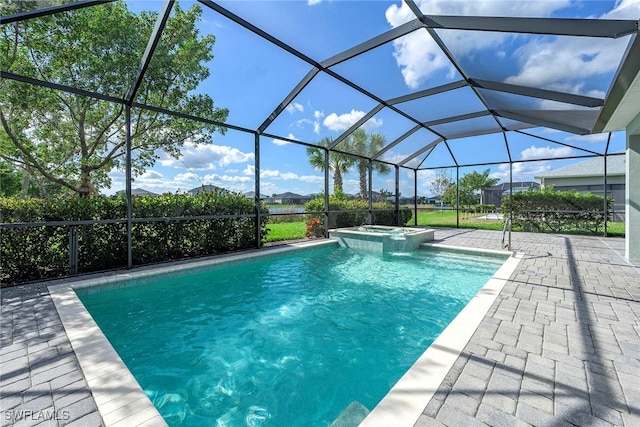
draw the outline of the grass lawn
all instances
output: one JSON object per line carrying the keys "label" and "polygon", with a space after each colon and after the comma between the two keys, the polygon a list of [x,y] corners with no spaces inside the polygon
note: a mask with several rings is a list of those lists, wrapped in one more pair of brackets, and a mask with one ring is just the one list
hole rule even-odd
{"label": "grass lawn", "polygon": [[[456,211],[418,211],[418,225],[423,226],[433,226],[456,227]],[[476,215],[462,214],[461,212],[459,223],[460,228],[486,229],[491,230],[502,230],[504,226],[503,220],[484,219],[476,217]],[[608,222],[607,227],[607,232],[608,236],[619,236],[623,237],[625,234],[625,224],[622,222]],[[598,234],[602,235],[602,230]],[[410,222],[411,226],[414,223]]]}
{"label": "grass lawn", "polygon": [[[456,227],[456,211],[430,211],[418,210],[418,225],[423,226],[431,226]],[[470,215],[462,214],[460,215],[459,226],[462,228],[487,229],[492,230],[502,230],[504,224],[502,220],[486,219],[479,219]],[[410,221],[409,225],[413,225],[413,221]]]}
{"label": "grass lawn", "polygon": [[[306,221],[269,223],[268,227],[270,230],[267,235],[266,242],[272,242],[290,240],[304,239],[306,230]],[[456,211],[427,211],[423,210],[418,212],[418,226],[427,226],[456,227]],[[461,213],[459,223],[460,228],[486,229],[489,230],[502,230],[504,225],[503,220],[483,219]],[[609,222],[607,226],[608,236],[624,236],[625,232],[625,225],[621,222]],[[409,221],[409,225],[413,225],[413,218]]]}
{"label": "grass lawn", "polygon": [[303,239],[305,237],[306,227],[306,221],[297,221],[295,222],[291,222],[269,223],[268,225],[269,231],[266,238],[266,242],[273,242],[287,240]]}

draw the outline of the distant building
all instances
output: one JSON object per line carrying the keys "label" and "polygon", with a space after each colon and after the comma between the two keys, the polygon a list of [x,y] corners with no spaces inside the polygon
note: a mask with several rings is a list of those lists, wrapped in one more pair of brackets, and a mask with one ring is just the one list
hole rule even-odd
{"label": "distant building", "polygon": [[214,192],[218,191],[218,192],[222,191],[224,192],[229,191],[221,187],[219,187],[212,185],[201,185],[203,186],[196,187],[188,191],[187,193],[191,195],[197,195],[203,192]]}
{"label": "distant building", "polygon": [[[582,193],[591,193],[597,195],[604,196],[604,162],[602,157],[598,157],[545,173],[535,177],[539,182],[542,188],[552,187],[556,190],[563,191],[576,190]],[[607,185],[606,190],[607,196],[613,199],[614,218],[622,221],[625,209],[625,179],[626,155],[607,155]]]}
{"label": "distant building", "polygon": [[315,195],[311,194],[305,196],[290,192],[286,192],[284,193],[275,195],[273,198],[273,202],[276,204],[299,205],[304,204],[309,201],[314,199]]}
{"label": "distant building", "polygon": [[[268,204],[273,204],[273,197],[268,196],[263,194],[260,194],[260,200],[264,201]],[[244,196],[250,199],[254,200],[255,198],[255,191],[249,191],[242,194],[244,195]]]}
{"label": "distant building", "polygon": [[[132,196],[150,196],[155,197],[159,195],[157,194],[141,188],[135,188],[133,189],[132,190]],[[117,192],[116,191],[115,195],[120,196],[125,195],[126,191],[122,190]]]}
{"label": "distant building", "polygon": [[495,205],[497,208],[501,206],[503,197],[508,195],[512,192],[514,193],[531,189],[537,189],[541,187],[538,182],[528,181],[524,182],[512,182],[511,185],[507,182],[501,183],[488,188],[482,191],[482,196],[483,204]]}
{"label": "distant building", "polygon": [[427,204],[439,204],[441,203],[441,199],[438,197],[436,196],[426,197],[425,202]]}

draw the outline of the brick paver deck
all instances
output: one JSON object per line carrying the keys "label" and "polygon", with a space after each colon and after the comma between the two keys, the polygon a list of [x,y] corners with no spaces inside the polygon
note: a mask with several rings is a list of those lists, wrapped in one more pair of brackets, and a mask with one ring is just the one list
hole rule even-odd
{"label": "brick paver deck", "polygon": [[[513,233],[513,249],[525,253],[524,258],[417,422],[415,426],[640,426],[640,267],[623,260],[624,240],[611,238]],[[102,421],[46,287],[47,282],[1,290],[0,355],[0,425],[81,426],[100,426]],[[500,250],[500,232],[479,230],[438,229],[435,239],[450,245]]]}

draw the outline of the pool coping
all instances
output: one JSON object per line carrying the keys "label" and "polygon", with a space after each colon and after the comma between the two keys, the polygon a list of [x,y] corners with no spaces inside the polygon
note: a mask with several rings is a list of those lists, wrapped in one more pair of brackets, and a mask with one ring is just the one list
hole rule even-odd
{"label": "pool coping", "polygon": [[[166,426],[167,424],[81,302],[74,290],[89,287],[116,287],[122,283],[167,273],[180,274],[218,264],[258,257],[266,257],[297,250],[338,244],[334,239],[294,243],[288,245],[194,261],[173,263],[159,267],[116,273],[107,273],[73,282],[48,286],[50,294],[89,387],[105,427],[136,426]],[[486,250],[427,243],[421,246],[477,253],[508,255],[509,257],[502,266],[396,384],[360,425],[365,426],[413,426],[457,358],[473,334],[521,259],[522,253]]]}
{"label": "pool coping", "polygon": [[522,252],[477,249],[433,243],[423,243],[421,247],[431,247],[463,252],[505,255],[510,256],[487,282],[417,360],[359,425],[361,427],[413,427],[421,416],[425,408],[460,355],[524,256]]}

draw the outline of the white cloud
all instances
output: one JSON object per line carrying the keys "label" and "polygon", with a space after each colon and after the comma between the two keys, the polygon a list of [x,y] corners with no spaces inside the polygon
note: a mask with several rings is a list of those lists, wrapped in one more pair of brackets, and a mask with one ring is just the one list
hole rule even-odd
{"label": "white cloud", "polygon": [[[213,173],[214,174],[208,174],[201,177],[200,181],[206,185],[213,185],[235,192],[244,192],[254,190],[253,179],[252,177],[236,175],[221,175]],[[197,185],[201,185],[199,181]]]}
{"label": "white cloud", "polygon": [[612,19],[638,19],[640,16],[640,0],[617,0],[614,9],[603,16],[603,18]]}
{"label": "white cloud", "polygon": [[559,147],[555,148],[547,146],[545,147],[538,147],[533,145],[521,151],[521,159],[524,160],[541,159],[562,158],[570,156],[574,154],[574,150],[570,147]]}
{"label": "white cloud", "polygon": [[213,185],[218,185],[215,183],[244,183],[253,182],[252,178],[246,176],[230,175],[207,174],[203,178],[203,182],[210,182],[215,184]]}
{"label": "white cloud", "polygon": [[313,120],[306,118],[300,119],[295,122],[296,126],[303,129],[308,125],[312,125],[314,133],[319,134],[320,132],[320,121],[324,116],[324,112],[316,110],[313,114]]}
{"label": "white cloud", "polygon": [[295,125],[300,128],[304,128],[305,126],[306,125],[315,123],[312,120],[304,118],[305,119],[300,119],[295,122]]}
{"label": "white cloud", "polygon": [[323,122],[324,126],[328,128],[333,131],[343,131],[347,129],[365,115],[365,113],[361,111],[351,110],[351,113],[347,113],[339,115],[335,113],[331,113],[325,118]]}
{"label": "white cloud", "polygon": [[255,165],[247,165],[245,169],[242,172],[243,175],[249,175],[253,176],[255,173]]}
{"label": "white cloud", "polygon": [[322,111],[318,110],[314,111],[314,119],[313,123],[314,127],[314,133],[319,134],[320,132],[320,121],[324,116],[324,112]]}
{"label": "white cloud", "polygon": [[[351,194],[356,194],[360,192],[359,181],[354,179],[344,179],[343,182],[343,189],[344,193]],[[331,179],[331,185],[333,185],[333,179]],[[331,189],[333,188],[332,186]]]}
{"label": "white cloud", "polygon": [[565,139],[565,142],[585,142],[594,143],[603,142],[607,141],[609,133],[599,133],[601,134],[579,135],[573,135]]}
{"label": "white cloud", "polygon": [[206,170],[215,169],[216,166],[225,166],[236,163],[243,163],[254,160],[254,153],[245,153],[236,148],[222,145],[206,144],[199,144],[187,143],[181,151],[182,155],[180,160],[171,157],[165,154],[160,161],[161,166],[180,168],[188,167],[195,170]]}
{"label": "white cloud", "polygon": [[192,172],[187,172],[185,173],[180,173],[174,176],[171,180],[174,185],[176,183],[181,184],[185,184],[182,186],[189,186],[188,190],[194,185],[201,185],[198,175]]}
{"label": "white cloud", "polygon": [[372,129],[376,128],[381,127],[383,123],[383,119],[376,119],[375,116],[365,122],[363,126],[366,129]]}
{"label": "white cloud", "polygon": [[[133,188],[140,188],[160,194],[167,192],[175,193],[176,192],[183,192],[195,186],[200,185],[196,175],[190,172],[179,174],[172,178],[166,176],[162,173],[156,170],[147,170],[142,174],[134,178]],[[111,188],[105,189],[104,193],[109,195],[121,190],[125,190],[125,174],[115,168],[108,173],[112,180]]]}
{"label": "white cloud", "polygon": [[[363,117],[365,116],[365,112],[353,109],[349,113],[345,113],[340,115],[333,113],[329,114],[323,121],[324,126],[333,131],[339,132],[347,130],[350,127]],[[376,119],[375,116],[365,122],[364,127],[368,129],[375,128],[382,126],[383,122],[381,119]]]}
{"label": "white cloud", "polygon": [[395,51],[393,54],[397,64],[401,71],[405,84],[411,89],[418,89],[422,83],[432,76],[445,69],[452,76],[454,68],[432,38],[425,32],[421,31],[417,31],[393,41]]}
{"label": "white cloud", "polygon": [[134,178],[133,188],[142,188],[148,191],[157,192],[155,193],[174,192],[181,189],[185,189],[183,184],[185,180],[168,179],[160,172],[153,170],[148,170],[141,175]]}
{"label": "white cloud", "polygon": [[[431,76],[444,71],[448,73],[449,77],[453,77],[454,69],[434,40],[422,29],[394,41],[394,56],[404,78],[405,84],[412,89],[416,89]],[[423,13],[435,15],[492,16],[550,16],[553,12],[569,5],[570,0],[540,1],[527,2],[515,1],[508,2],[491,0],[459,1],[437,0],[424,0],[416,2]],[[468,55],[478,50],[490,47],[494,48],[512,36],[493,32],[477,32],[447,31],[439,34],[456,55]],[[395,4],[387,9],[385,15],[388,22],[394,28],[415,18],[407,4],[403,3],[399,6]]]}
{"label": "white cloud", "polygon": [[[520,61],[520,70],[517,74],[506,79],[507,83],[519,84],[540,87],[601,98],[606,94],[601,90],[585,90],[584,84],[577,84],[575,80],[581,80],[611,72],[616,69],[629,40],[625,37],[616,40],[576,37],[557,37],[553,38],[537,38],[516,50],[515,55]],[[615,8],[600,17],[604,19],[637,19],[640,15],[640,0],[621,0],[616,3]]]}
{"label": "white cloud", "polygon": [[[535,181],[535,176],[538,176],[549,171],[553,168],[551,161],[539,161],[537,162],[514,163],[512,168],[513,172],[513,181]],[[498,171],[491,172],[491,177],[499,178],[501,182],[509,182],[510,175],[509,166],[508,164],[502,164],[497,167]]]}
{"label": "white cloud", "polygon": [[307,3],[310,7],[311,6],[318,4],[322,2],[322,0],[308,0]]}
{"label": "white cloud", "polygon": [[149,180],[158,179],[164,179],[164,178],[163,174],[157,171],[153,170],[147,170],[136,179],[145,179]]}
{"label": "white cloud", "polygon": [[290,113],[291,114],[295,113],[296,111],[303,112],[304,110],[304,106],[298,103],[295,102],[290,104],[286,107],[286,111]]}
{"label": "white cloud", "polygon": [[402,161],[408,157],[411,153],[405,154],[398,153],[391,151],[390,151],[383,156],[385,161],[389,162],[390,163],[396,164]]}
{"label": "white cloud", "polygon": [[559,37],[551,39],[536,39],[517,49],[514,55],[519,59],[520,70],[517,74],[504,79],[507,83],[544,88],[573,93],[587,94],[603,97],[602,91],[595,91],[591,90],[585,93],[583,84],[576,83],[577,80],[583,80],[590,77],[602,75],[615,70],[626,47],[627,39],[621,39],[614,41],[606,39],[574,38]]}
{"label": "white cloud", "polygon": [[282,172],[278,170],[262,170],[260,173],[260,179],[270,179],[291,180],[302,181],[302,182],[319,184],[324,182],[324,177],[319,175],[299,175],[295,173],[291,172]]}
{"label": "white cloud", "polygon": [[[280,146],[290,144],[290,142],[285,140],[279,139],[275,139],[274,137],[273,142],[274,144]],[[291,133],[290,132],[287,136],[287,138],[295,140],[299,140]]]}

